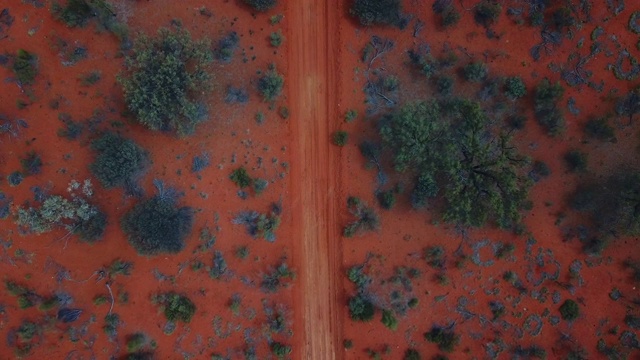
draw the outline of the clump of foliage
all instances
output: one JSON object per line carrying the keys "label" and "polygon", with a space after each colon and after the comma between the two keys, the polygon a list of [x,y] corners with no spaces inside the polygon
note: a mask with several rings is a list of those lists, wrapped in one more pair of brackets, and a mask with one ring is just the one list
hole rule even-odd
{"label": "clump of foliage", "polygon": [[280,264],[270,270],[270,272],[266,273],[262,276],[261,287],[262,290],[267,293],[272,293],[276,292],[281,288],[286,287],[290,284],[286,280],[294,280],[296,276],[295,272],[290,268],[286,262],[282,261]]}
{"label": "clump of foliage", "polygon": [[559,82],[552,84],[549,80],[545,78],[537,85],[535,96],[535,108],[534,106],[536,120],[547,132],[550,136],[559,136],[564,130],[564,124],[565,122],[563,114],[558,105],[564,94],[564,89]]}
{"label": "clump of foliage", "polygon": [[36,202],[40,205],[35,207],[30,204],[17,209],[16,223],[23,229],[38,234],[48,232],[56,228],[64,228],[71,234],[76,233],[82,241],[93,242],[101,239],[106,227],[106,216],[97,206],[90,204],[87,200],[93,194],[90,180],[85,180],[82,189],[82,195],[75,192],[81,187],[77,181],[71,181],[68,190],[72,198],[70,200],[60,195],[48,195]]}
{"label": "clump of foliage", "polygon": [[145,172],[150,163],[148,153],[134,141],[114,133],[108,132],[92,142],[91,145],[92,150],[96,152],[96,156],[94,162],[89,165],[90,171],[100,182],[105,188],[110,188],[122,186],[133,183],[138,176]]}
{"label": "clump of foliage", "polygon": [[139,123],[152,130],[176,132],[182,136],[193,133],[195,126],[206,118],[207,110],[205,103],[199,100],[200,94],[209,88],[211,75],[206,65],[213,59],[207,41],[194,41],[186,30],[178,29],[173,31],[162,27],[154,38],[143,35],[136,40],[133,50],[125,60],[126,70],[118,78],[123,87],[127,107]]}
{"label": "clump of foliage", "polygon": [[453,5],[452,0],[437,0],[433,3],[432,8],[433,12],[441,17],[441,25],[445,27],[449,27],[457,24],[461,17],[460,12]]}
{"label": "clump of foliage", "polygon": [[640,114],[640,87],[631,90],[627,95],[617,101],[616,106],[616,113],[620,116],[624,116],[628,117],[628,123],[631,124],[636,114]]}
{"label": "clump of foliage", "polygon": [[348,138],[349,137],[347,132],[345,131],[337,131],[332,135],[333,144],[337,146],[344,146],[347,144]]}
{"label": "clump of foliage", "polygon": [[273,354],[279,358],[283,358],[290,354],[291,354],[292,350],[291,346],[278,342],[273,342],[271,345],[271,350]]}
{"label": "clump of foliage", "polygon": [[13,62],[12,69],[17,78],[19,83],[25,85],[32,85],[38,73],[37,61],[38,59],[36,55],[25,50],[19,49],[15,58]]}
{"label": "clump of foliage", "polygon": [[250,6],[254,9],[258,11],[263,11],[261,12],[267,11],[271,9],[277,5],[277,0],[243,0],[245,4],[249,5]]}
{"label": "clump of foliage", "polygon": [[414,349],[411,348],[406,350],[404,355],[403,360],[420,360],[422,359],[420,354],[418,350]]}
{"label": "clump of foliage", "polygon": [[587,136],[591,138],[596,139],[603,141],[609,141],[616,142],[616,138],[614,129],[608,122],[606,118],[591,118],[585,123],[584,128],[584,132]]}
{"label": "clump of foliage", "polygon": [[582,172],[586,171],[588,162],[587,154],[583,152],[576,150],[569,150],[564,156],[564,160],[568,169],[573,172]]}
{"label": "clump of foliage", "polygon": [[536,182],[543,178],[544,178],[548,177],[551,173],[550,169],[546,163],[542,161],[535,161],[532,165],[531,171],[529,172],[529,176],[532,180]]}
{"label": "clump of foliage", "polygon": [[374,231],[378,229],[380,225],[380,220],[378,215],[373,208],[370,207],[359,198],[351,196],[347,200],[347,206],[350,212],[356,219],[344,227],[343,234],[346,237],[352,237],[357,234],[366,231]]}
{"label": "clump of foliage", "polygon": [[518,99],[524,97],[527,93],[526,87],[522,78],[518,76],[509,77],[505,80],[504,89],[505,95],[509,98],[513,100]]}
{"label": "clump of foliage", "polygon": [[276,240],[275,231],[279,227],[281,219],[280,218],[281,210],[280,205],[275,203],[271,205],[270,213],[260,213],[256,211],[242,211],[233,221],[234,224],[240,224],[244,225],[250,235],[254,238],[262,238],[270,242],[274,242]]}
{"label": "clump of foliage", "polygon": [[11,344],[15,346],[15,355],[19,358],[29,355],[32,350],[36,347],[41,340],[38,338],[42,336],[43,329],[41,325],[29,320],[23,320],[18,327],[14,328],[8,332],[7,339],[8,344]]}
{"label": "clump of foliage", "polygon": [[635,330],[640,330],[640,316],[636,316],[631,314],[629,314],[625,316],[624,320],[625,324]]}
{"label": "clump of foliage", "polygon": [[488,73],[488,69],[486,65],[482,62],[473,62],[466,65],[463,69],[464,75],[466,80],[472,82],[481,82],[487,77]]}
{"label": "clump of foliage", "polygon": [[395,189],[391,189],[393,190],[382,191],[377,194],[377,198],[379,203],[381,207],[387,210],[389,210],[393,208],[397,202],[396,193]]}
{"label": "clump of foliage", "polygon": [[119,315],[115,313],[110,313],[106,315],[104,319],[105,325],[103,326],[103,330],[108,337],[112,339],[116,337],[117,335],[117,330],[121,323]]}
{"label": "clump of foliage", "polygon": [[283,43],[284,39],[284,37],[280,29],[279,31],[273,32],[270,35],[270,44],[275,47],[279,47]]}
{"label": "clump of foliage", "polygon": [[457,345],[459,344],[460,340],[460,335],[456,334],[449,328],[444,328],[437,326],[433,326],[430,331],[424,333],[424,336],[427,341],[437,344],[439,350],[447,352],[452,352]]}
{"label": "clump of foliage", "polygon": [[527,347],[522,347],[520,344],[512,349],[512,354],[517,358],[530,358],[545,359],[547,358],[547,354],[546,350],[536,345],[534,345]]}
{"label": "clump of foliage", "polygon": [[158,194],[154,196],[140,201],[123,216],[120,223],[122,230],[128,237],[128,241],[140,255],[155,255],[161,253],[177,253],[184,248],[184,240],[191,233],[193,222],[193,209],[189,207],[178,207],[176,201],[177,195],[173,189],[164,189],[162,182],[156,180],[155,184],[158,189]]}
{"label": "clump of foliage", "polygon": [[127,350],[130,353],[137,352],[142,349],[146,345],[147,341],[147,337],[142,333],[138,332],[127,336],[126,340],[126,344]]}
{"label": "clump of foliage", "polygon": [[640,11],[634,11],[630,16],[628,24],[629,28],[632,32],[636,34],[640,34]]}
{"label": "clump of foliage", "polygon": [[391,310],[386,310],[386,309],[382,311],[382,316],[381,321],[385,327],[389,329],[394,331],[397,330],[398,322],[397,318],[396,318]]}
{"label": "clump of foliage", "polygon": [[204,154],[194,156],[192,160],[191,171],[193,173],[198,173],[203,170],[210,166],[210,161],[209,154],[205,153],[202,153]]}
{"label": "clump of foliage", "polygon": [[474,18],[477,24],[481,25],[485,27],[491,25],[496,22],[499,17],[502,10],[502,6],[498,2],[494,0],[482,0],[475,6],[474,11]]}
{"label": "clump of foliage", "polygon": [[20,160],[21,165],[23,170],[23,173],[27,175],[36,175],[41,172],[42,162],[40,155],[34,151],[31,151],[27,153],[26,157]]}
{"label": "clump of foliage", "polygon": [[228,178],[239,187],[243,189],[252,185],[254,180],[248,173],[245,168],[241,166],[233,171]]}
{"label": "clump of foliage", "polygon": [[19,171],[14,171],[7,176],[7,180],[10,186],[14,187],[20,185],[24,179],[24,175]]}
{"label": "clump of foliage", "polygon": [[278,73],[273,64],[268,71],[258,80],[258,90],[262,95],[265,101],[272,101],[276,99],[281,93],[283,88],[284,83],[284,79],[282,75]]}
{"label": "clump of foliage", "polygon": [[157,294],[154,298],[154,302],[163,306],[163,311],[167,320],[172,322],[181,321],[186,323],[190,322],[196,310],[196,305],[191,301],[189,297],[173,292]]}
{"label": "clump of foliage", "polygon": [[402,22],[401,13],[402,8],[400,0],[353,0],[352,4],[349,11],[351,15],[359,20],[360,24],[364,26],[381,25],[388,25],[401,26]]}
{"label": "clump of foliage", "polygon": [[568,299],[561,305],[559,309],[562,319],[569,321],[573,321],[579,317],[580,313],[579,305],[574,300]]}
{"label": "clump of foliage", "polygon": [[233,31],[228,34],[219,41],[216,49],[214,49],[214,55],[217,60],[224,62],[228,62],[232,59],[234,52],[238,45],[240,38],[237,32]]}
{"label": "clump of foliage", "polygon": [[350,122],[356,119],[358,115],[358,112],[354,109],[349,109],[345,114],[345,120],[346,122]]}
{"label": "clump of foliage", "polygon": [[415,174],[415,181],[411,197],[412,205],[417,208],[427,205],[427,200],[438,197],[445,200],[433,203],[443,205],[436,208],[445,221],[468,226],[482,226],[491,221],[504,228],[513,227],[521,221],[521,211],[529,207],[528,192],[531,182],[521,169],[529,162],[511,144],[511,138],[488,117],[477,102],[460,99],[433,101],[411,102],[384,119],[380,125],[380,134],[386,146],[392,150],[394,169],[400,173],[410,171]]}
{"label": "clump of foliage", "polygon": [[111,6],[107,0],[66,0],[63,5],[57,0],[52,3],[51,11],[56,19],[63,22],[69,27],[83,27],[90,23],[92,20],[96,20],[98,30],[107,30],[116,36],[122,43],[123,48],[127,49],[130,45],[129,32],[126,26],[116,20],[116,14],[115,9]]}
{"label": "clump of foliage", "polygon": [[364,295],[359,294],[349,299],[348,304],[350,318],[355,321],[361,321],[365,322],[373,319],[375,312],[375,308],[372,302],[367,299]]}

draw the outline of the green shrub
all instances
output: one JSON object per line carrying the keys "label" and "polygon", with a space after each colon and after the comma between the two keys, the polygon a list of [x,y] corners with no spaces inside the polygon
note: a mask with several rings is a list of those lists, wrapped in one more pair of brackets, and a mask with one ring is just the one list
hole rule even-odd
{"label": "green shrub", "polygon": [[381,321],[385,327],[389,329],[394,331],[397,330],[398,322],[397,318],[394,316],[392,311],[386,309],[382,311],[382,316]]}
{"label": "green shrub", "polygon": [[350,122],[356,119],[358,115],[357,111],[353,109],[349,109],[345,114],[345,120],[346,122]]}
{"label": "green shrub", "polygon": [[459,344],[460,340],[460,335],[455,334],[452,330],[442,328],[437,326],[433,326],[432,329],[424,334],[425,339],[430,342],[437,344],[439,349],[446,352],[452,352],[457,345]]}
{"label": "green shrub", "polygon": [[167,320],[174,322],[177,321],[181,321],[186,323],[190,322],[196,310],[195,304],[186,296],[173,292],[164,293],[157,296],[157,302],[164,306],[164,314]]}
{"label": "green shrub", "polygon": [[442,95],[443,96],[447,96],[451,95],[452,92],[454,87],[454,83],[455,83],[453,78],[449,76],[443,76],[439,78],[438,77],[436,84],[438,94]]}
{"label": "green shrub", "polygon": [[95,161],[88,166],[91,172],[105,188],[110,188],[124,186],[135,181],[135,178],[144,173],[150,164],[147,152],[134,141],[113,133],[106,133],[98,139],[93,141],[91,145],[92,150],[96,152]]}
{"label": "green shrub", "polygon": [[284,37],[280,29],[276,32],[272,32],[270,36],[270,44],[275,47],[279,47],[283,43],[284,39]]}
{"label": "green shrub", "polygon": [[98,30],[106,30],[110,32],[120,40],[122,48],[126,49],[130,46],[129,33],[128,28],[124,24],[117,21],[115,9],[105,0],[66,0],[63,6],[59,1],[54,0],[51,7],[51,12],[56,19],[63,22],[69,27],[84,27],[92,21],[96,20]]}
{"label": "green shrub", "polygon": [[121,219],[121,228],[128,237],[128,241],[140,255],[155,255],[161,253],[177,253],[184,248],[184,240],[191,232],[193,221],[193,210],[189,207],[177,207],[175,199],[170,196],[160,194],[141,201],[128,211]]}
{"label": "green shrub", "polygon": [[442,25],[445,27],[451,27],[457,24],[461,18],[462,16],[458,10],[455,7],[451,6],[446,11],[442,13]]}
{"label": "green shrub", "polygon": [[574,300],[568,299],[559,308],[562,319],[569,321],[572,321],[578,318],[580,314],[579,306]]}
{"label": "green shrub", "polygon": [[147,340],[146,336],[142,333],[138,332],[130,335],[126,337],[126,343],[127,351],[130,353],[136,352],[142,349],[146,344]]}
{"label": "green shrub", "polygon": [[38,69],[37,62],[38,59],[36,55],[28,52],[25,50],[19,49],[13,63],[12,68],[13,71],[16,76],[19,83],[25,85],[32,85],[38,73]]}
{"label": "green shrub", "polygon": [[420,360],[422,359],[420,353],[415,349],[407,349],[404,355],[403,360]]}
{"label": "green shrub", "polygon": [[236,169],[230,174],[229,179],[239,187],[243,189],[252,185],[255,180],[249,175],[244,167],[241,167]]}
{"label": "green shrub", "polygon": [[353,346],[353,341],[350,339],[346,339],[343,341],[343,345],[346,350],[351,349]]}
{"label": "green shrub", "polygon": [[629,28],[632,32],[636,34],[640,34],[640,11],[634,11],[630,16],[628,24]]}
{"label": "green shrub", "polygon": [[349,135],[346,131],[336,131],[333,135],[333,144],[337,146],[344,146],[347,144]]}
{"label": "green shrub", "polygon": [[271,350],[273,354],[279,358],[283,358],[288,355],[291,354],[292,350],[291,346],[277,342],[275,342],[271,344]]}
{"label": "green shrub", "polygon": [[375,312],[375,308],[373,304],[362,295],[357,295],[350,298],[348,303],[350,318],[355,321],[369,321],[373,319]]}
{"label": "green shrub", "polygon": [[385,209],[388,210],[392,209],[395,206],[396,200],[395,192],[392,190],[387,190],[389,191],[385,191],[379,192],[377,196],[380,206]]}
{"label": "green shrub", "polygon": [[36,175],[40,173],[42,165],[42,161],[39,154],[34,151],[29,151],[26,156],[26,157],[20,160],[21,165],[23,170],[23,173],[27,175]]}
{"label": "green shrub", "polygon": [[272,101],[276,99],[281,93],[283,88],[284,82],[284,77],[280,74],[273,67],[263,75],[258,81],[258,89],[262,95],[265,101]]}
{"label": "green shrub", "polygon": [[584,127],[584,131],[587,136],[591,138],[596,139],[603,141],[611,141],[615,142],[616,140],[614,128],[609,124],[606,118],[591,118],[586,122]]}
{"label": "green shrub", "polygon": [[350,14],[358,19],[361,25],[367,26],[378,25],[391,25],[400,26],[402,21],[401,16],[401,0],[353,0],[352,4],[349,10]]}
{"label": "green shrub", "polygon": [[505,80],[504,91],[506,96],[513,100],[518,99],[524,97],[527,93],[526,87],[523,80],[518,76],[510,77]]}
{"label": "green shrub", "polygon": [[343,230],[343,235],[346,237],[352,237],[359,233],[367,231],[376,231],[380,226],[380,220],[378,215],[373,208],[369,207],[359,199],[354,197],[349,197],[347,204],[349,211],[356,219],[345,226]]}
{"label": "green shrub", "polygon": [[277,5],[277,0],[243,0],[245,4],[249,5],[250,6],[254,9],[258,11],[267,11],[271,9]]}
{"label": "green shrub", "polygon": [[564,160],[567,167],[570,171],[575,172],[582,172],[586,171],[588,162],[587,154],[583,152],[576,150],[569,150],[564,156]]}
{"label": "green shrub", "polygon": [[562,98],[564,93],[564,89],[559,82],[551,84],[549,80],[545,78],[538,85],[536,89],[534,111],[537,122],[546,130],[549,135],[554,136],[560,135],[564,130],[564,117],[561,110],[559,109],[558,104]]}
{"label": "green shrub", "polygon": [[140,124],[154,131],[167,131],[176,132],[182,136],[193,133],[195,126],[206,118],[207,108],[204,102],[198,100],[203,92],[209,89],[211,75],[206,65],[213,59],[207,41],[194,41],[186,30],[179,29],[173,31],[162,27],[153,39],[143,35],[138,38],[132,51],[125,61],[126,69],[118,78],[123,87],[126,103],[129,110]]}
{"label": "green shrub", "polygon": [[480,25],[484,26],[488,26],[496,22],[499,17],[502,10],[502,6],[494,0],[482,0],[475,6],[474,11],[474,18],[476,22]]}
{"label": "green shrub", "polygon": [[487,77],[488,73],[488,68],[484,63],[480,62],[472,62],[465,66],[463,70],[464,74],[466,80],[472,82],[482,82]]}

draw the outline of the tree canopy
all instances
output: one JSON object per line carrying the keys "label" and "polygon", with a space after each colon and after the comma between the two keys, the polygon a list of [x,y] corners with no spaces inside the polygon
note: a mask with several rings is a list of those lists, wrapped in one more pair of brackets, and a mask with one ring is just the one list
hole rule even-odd
{"label": "tree canopy", "polygon": [[134,179],[137,175],[145,171],[149,164],[149,160],[147,152],[132,140],[123,137],[113,133],[107,133],[98,139],[92,142],[91,147],[97,154],[95,160],[89,167],[91,172],[100,182],[106,188],[110,188],[119,186],[123,186]]}
{"label": "tree canopy", "polygon": [[380,133],[384,144],[391,149],[393,163],[396,171],[412,173],[416,178],[412,194],[412,202],[415,207],[425,206],[429,199],[440,198],[443,205],[437,207],[443,220],[468,226],[482,226],[491,221],[501,227],[513,227],[521,221],[521,210],[528,208],[528,190],[532,183],[521,169],[529,160],[521,156],[512,144],[509,136],[503,133],[485,113],[478,102],[462,99],[437,101],[433,100],[409,103],[381,120]]}
{"label": "tree canopy", "polygon": [[186,30],[161,28],[156,37],[140,36],[135,43],[132,53],[125,60],[126,70],[118,78],[123,87],[126,103],[130,112],[134,115],[137,122],[152,130],[176,132],[182,136],[190,134],[195,130],[195,126],[207,117],[207,105],[199,99],[199,94],[208,89],[211,75],[206,65],[212,61],[213,55],[209,45],[206,41],[194,41]]}
{"label": "tree canopy", "polygon": [[350,9],[350,14],[358,19],[361,24],[365,26],[380,25],[399,25],[401,22],[401,0],[354,0]]}

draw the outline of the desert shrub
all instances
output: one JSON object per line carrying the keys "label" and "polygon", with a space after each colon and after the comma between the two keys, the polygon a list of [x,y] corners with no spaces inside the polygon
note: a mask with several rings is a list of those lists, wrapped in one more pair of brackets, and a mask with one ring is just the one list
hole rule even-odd
{"label": "desert shrub", "polygon": [[205,153],[202,153],[204,154],[194,156],[192,160],[191,171],[193,173],[197,173],[205,169],[210,166],[210,159],[209,154]]}
{"label": "desert shrub", "polygon": [[223,277],[227,273],[228,267],[226,261],[223,256],[222,252],[218,251],[214,251],[213,262],[209,272],[210,277],[214,279],[219,279]]}
{"label": "desert shrub", "polygon": [[244,167],[241,167],[236,169],[230,174],[229,179],[235,184],[242,189],[243,189],[252,185],[255,180],[249,175]]}
{"label": "desert shrub", "polygon": [[175,292],[169,292],[157,295],[155,299],[156,302],[164,307],[163,311],[166,319],[173,322],[180,321],[187,323],[189,323],[196,311],[196,305],[187,296],[179,294]]}
{"label": "desert shrub", "polygon": [[640,11],[634,11],[630,16],[628,24],[629,28],[632,32],[636,34],[640,34]]}
{"label": "desert shrub", "polygon": [[518,75],[514,77],[509,77],[505,80],[504,89],[505,95],[511,99],[515,100],[524,97],[527,93],[526,87],[523,81]]}
{"label": "desert shrub", "polygon": [[535,96],[535,104],[534,108],[536,121],[552,136],[559,136],[564,130],[564,117],[561,110],[558,108],[558,104],[563,96],[564,92],[564,88],[558,82],[551,84],[549,80],[545,78],[537,85]]}
{"label": "desert shrub", "polygon": [[38,234],[46,233],[56,228],[63,228],[72,233],[78,234],[82,241],[93,242],[101,239],[106,227],[106,215],[97,207],[91,204],[86,200],[92,196],[91,183],[87,180],[84,184],[83,189],[84,197],[73,192],[80,187],[79,183],[72,181],[68,189],[71,194],[71,200],[59,195],[48,195],[41,199],[39,206],[20,206],[17,210],[16,224],[26,230]]}
{"label": "desert shrub", "polygon": [[36,175],[40,173],[42,165],[42,161],[39,154],[34,151],[29,151],[26,156],[26,157],[20,160],[22,168],[24,174],[29,175]]}
{"label": "desert shrub", "polygon": [[622,98],[617,101],[616,106],[616,113],[620,116],[624,116],[628,117],[628,123],[631,124],[636,114],[640,114],[640,87],[632,90],[626,95]]}
{"label": "desert shrub", "polygon": [[267,11],[271,9],[277,5],[277,0],[243,0],[245,4],[249,5],[250,6],[254,9],[258,11]]}
{"label": "desert shrub", "polygon": [[418,350],[414,349],[407,349],[404,354],[403,360],[421,360],[422,358]]}
{"label": "desert shrub", "polygon": [[480,62],[473,62],[466,65],[463,70],[465,79],[471,82],[481,82],[487,77],[488,73],[488,68],[484,63]]}
{"label": "desert shrub", "polygon": [[278,73],[274,67],[273,67],[265,73],[258,81],[258,90],[262,95],[265,101],[272,101],[276,99],[281,93],[283,88],[284,83],[284,79],[282,75]]}
{"label": "desert shrub", "polygon": [[139,332],[126,336],[126,343],[127,351],[130,353],[136,352],[142,349],[145,345],[147,341],[145,334]]}
{"label": "desert shrub", "polygon": [[219,41],[217,46],[214,50],[214,57],[218,60],[224,62],[228,62],[232,59],[234,52],[238,45],[240,38],[236,31],[231,32],[221,39]]}
{"label": "desert shrub", "polygon": [[7,180],[8,184],[12,187],[20,185],[24,179],[24,175],[19,171],[14,171],[7,176]]}
{"label": "desert shrub", "polygon": [[333,144],[337,146],[345,146],[347,143],[349,135],[346,131],[335,131],[332,137],[333,143]]}
{"label": "desert shrub", "polygon": [[117,330],[121,323],[119,315],[115,313],[108,313],[104,318],[105,323],[102,328],[106,335],[111,339],[115,338],[117,335]]}
{"label": "desert shrub", "polygon": [[625,316],[624,320],[625,324],[635,330],[640,330],[640,316],[637,316],[629,314]]}
{"label": "desert shrub", "polygon": [[529,176],[532,180],[536,182],[543,178],[547,177],[551,174],[551,170],[550,169],[546,163],[542,161],[535,161],[532,166],[532,168],[530,172],[529,171]]}
{"label": "desert shrub", "polygon": [[564,29],[575,25],[577,20],[572,16],[572,11],[567,7],[563,6],[554,10],[551,17],[552,22],[555,27],[560,31]]}
{"label": "desert shrub", "polygon": [[392,25],[399,26],[401,23],[401,0],[353,0],[352,4],[349,11],[351,15],[359,20],[360,24],[365,26],[380,25]]}
{"label": "desert shrub", "polygon": [[124,24],[117,21],[115,9],[105,0],[66,0],[62,5],[59,1],[54,0],[52,4],[51,11],[54,17],[58,20],[63,22],[69,27],[84,27],[92,21],[96,20],[98,30],[106,30],[110,32],[120,40],[122,49],[128,49],[130,45],[129,34],[128,28]]}
{"label": "desert shrub", "polygon": [[273,354],[279,358],[283,358],[290,354],[291,354],[292,350],[291,346],[279,342],[275,342],[271,344],[271,350]]}
{"label": "desert shrub", "polygon": [[454,83],[455,83],[453,78],[449,76],[443,76],[438,78],[436,82],[437,93],[443,96],[447,96],[451,95],[452,92],[454,87]]}
{"label": "desert shrub", "polygon": [[279,47],[283,43],[284,39],[284,37],[280,29],[279,31],[273,32],[271,33],[269,38],[270,40],[270,44],[275,47]]}
{"label": "desert shrub", "polygon": [[520,344],[512,349],[512,354],[517,358],[528,358],[545,359],[547,358],[547,354],[546,350],[536,345],[534,345],[527,347],[522,347]]}
{"label": "desert shrub", "polygon": [[482,0],[475,6],[474,11],[474,18],[477,24],[484,26],[488,26],[496,22],[499,17],[502,10],[502,6],[494,0]]}
{"label": "desert shrub", "polygon": [[388,210],[392,209],[395,205],[397,200],[396,198],[395,191],[393,190],[390,190],[386,191],[382,191],[378,193],[377,198],[379,203],[381,207],[387,210]]}
{"label": "desert shrub", "polygon": [[349,197],[347,201],[347,206],[349,211],[356,219],[344,227],[343,234],[346,237],[352,237],[359,233],[367,231],[374,231],[378,229],[380,225],[380,219],[374,209],[368,206],[358,198],[354,197]]}
{"label": "desert shrub", "polygon": [[562,319],[569,321],[572,321],[578,318],[580,314],[579,306],[574,300],[568,299],[561,305],[559,309]]}
{"label": "desert shrub", "polygon": [[587,154],[583,152],[576,150],[569,150],[563,157],[566,165],[569,171],[576,172],[582,172],[586,171],[588,162]]}
{"label": "desert shrub", "polygon": [[367,299],[362,295],[357,295],[350,298],[348,303],[350,318],[355,321],[369,321],[373,319],[375,312],[375,308],[373,304]]}
{"label": "desert shrub", "polygon": [[584,128],[584,132],[588,137],[604,141],[615,141],[615,133],[614,129],[608,122],[606,118],[591,118],[585,123]]}
{"label": "desert shrub", "polygon": [[392,311],[386,309],[382,311],[382,316],[381,321],[385,327],[389,329],[394,331],[397,330],[398,322],[397,318],[394,315]]}
{"label": "desert shrub", "polygon": [[237,103],[244,104],[249,101],[249,94],[245,89],[232,87],[233,86],[228,86],[226,95],[225,102],[230,104]]}
{"label": "desert shrub", "polygon": [[273,293],[277,292],[281,288],[286,287],[290,284],[286,280],[294,280],[296,276],[295,272],[283,261],[278,265],[274,268],[270,269],[270,272],[265,273],[262,277],[261,286],[261,290],[267,293]]}
{"label": "desert shrub", "polygon": [[128,237],[128,241],[140,255],[155,255],[161,253],[177,253],[183,249],[185,239],[191,232],[193,221],[193,210],[189,207],[178,207],[174,197],[159,194],[150,198],[141,200],[122,217],[120,225],[123,231]]}
{"label": "desert shrub", "polygon": [[182,136],[190,134],[194,131],[196,125],[206,118],[207,109],[205,103],[198,100],[200,94],[209,88],[211,77],[206,65],[213,59],[207,41],[194,41],[186,30],[170,30],[162,27],[154,38],[142,35],[136,40],[133,50],[125,60],[126,69],[118,78],[123,87],[126,103],[129,110],[140,124],[154,131],[167,131],[176,132]]}
{"label": "desert shrub", "polygon": [[28,85],[33,84],[34,80],[38,73],[38,69],[37,62],[38,59],[36,55],[26,51],[27,50],[19,49],[17,54],[13,61],[12,69],[19,83],[24,85]]}
{"label": "desert shrub", "polygon": [[102,79],[102,75],[100,71],[91,71],[91,72],[84,74],[83,73],[80,77],[81,84],[84,86],[90,86],[95,84]]}
{"label": "desert shrub", "polygon": [[68,140],[75,140],[80,137],[84,129],[84,127],[82,123],[74,121],[73,120],[70,115],[66,114],[59,114],[58,116],[59,120],[63,122],[64,127],[57,130],[57,136],[65,138]]}
{"label": "desert shrub", "polygon": [[88,166],[91,172],[105,188],[110,188],[124,186],[135,181],[135,178],[144,173],[150,164],[148,153],[134,141],[117,134],[111,133],[106,133],[91,143],[91,148],[96,154],[95,161]]}
{"label": "desert shrub", "polygon": [[357,111],[353,109],[349,109],[345,114],[345,120],[346,122],[350,122],[356,119],[358,115]]}
{"label": "desert shrub", "polygon": [[256,211],[244,211],[231,221],[235,224],[239,224],[244,225],[248,233],[254,238],[262,238],[270,242],[276,241],[275,231],[279,226],[281,221],[280,216],[281,211],[278,204],[272,204],[269,213],[260,213]]}
{"label": "desert shrub", "polygon": [[462,16],[458,10],[453,6],[451,6],[441,14],[442,18],[442,26],[447,27],[451,27],[457,24],[461,18]]}
{"label": "desert shrub", "polygon": [[460,335],[454,333],[451,329],[447,329],[437,326],[433,326],[429,332],[424,333],[424,336],[427,341],[437,344],[438,348],[442,351],[448,352],[452,352],[457,345],[459,344],[460,340]]}

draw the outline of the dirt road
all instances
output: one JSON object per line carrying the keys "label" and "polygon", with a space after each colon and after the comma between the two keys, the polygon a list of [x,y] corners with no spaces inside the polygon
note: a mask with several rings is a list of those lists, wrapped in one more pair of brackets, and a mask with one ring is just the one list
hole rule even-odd
{"label": "dirt road", "polygon": [[340,304],[337,283],[340,262],[339,239],[335,203],[337,199],[338,159],[336,151],[329,141],[332,125],[337,118],[336,87],[336,60],[338,8],[331,0],[300,0],[288,2],[289,32],[287,39],[289,43],[288,74],[291,118],[292,151],[295,161],[292,168],[293,220],[299,238],[294,253],[299,265],[299,284],[298,309],[303,309],[296,314],[296,324],[303,327],[303,346],[299,355],[301,359],[334,359],[342,357],[342,351],[336,351],[342,329],[339,323]]}

